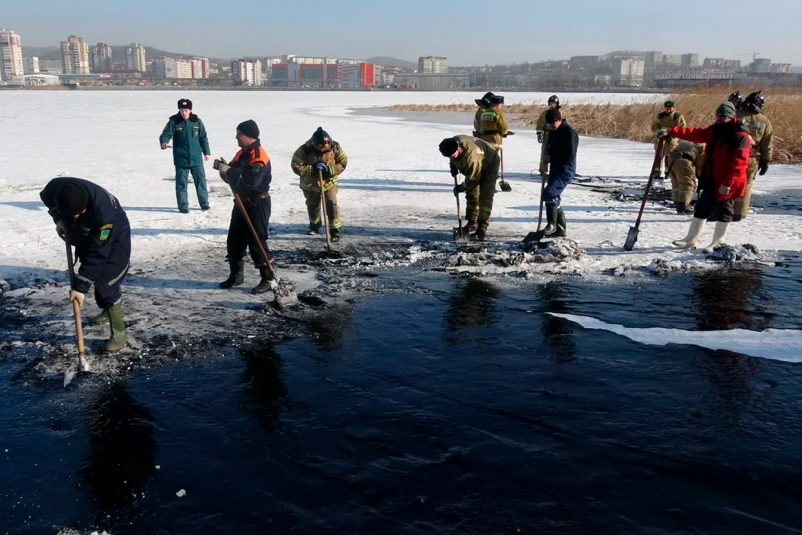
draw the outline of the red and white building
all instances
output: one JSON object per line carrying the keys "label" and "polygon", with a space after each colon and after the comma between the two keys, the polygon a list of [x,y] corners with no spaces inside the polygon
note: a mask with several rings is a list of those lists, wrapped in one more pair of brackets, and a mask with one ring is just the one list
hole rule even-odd
{"label": "red and white building", "polygon": [[269,85],[273,87],[282,87],[299,88],[303,87],[318,88],[365,88],[377,85],[376,74],[376,66],[370,63],[349,61],[344,62],[298,63],[292,62],[276,63],[272,64]]}

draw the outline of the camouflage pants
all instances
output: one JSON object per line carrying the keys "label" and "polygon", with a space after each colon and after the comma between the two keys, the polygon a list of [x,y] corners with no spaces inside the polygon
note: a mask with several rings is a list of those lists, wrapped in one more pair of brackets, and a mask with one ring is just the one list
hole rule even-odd
{"label": "camouflage pants", "polygon": [[550,157],[548,153],[548,132],[544,132],[543,137],[543,142],[541,145],[541,152],[539,166],[539,172],[542,176],[548,174],[549,169]]}
{"label": "camouflage pants", "polygon": [[751,199],[753,183],[759,167],[759,160],[756,158],[750,158],[747,170],[747,182],[744,197],[735,200],[734,214],[733,221],[739,221],[747,217]]}
{"label": "camouflage pants", "polygon": [[[662,173],[663,168],[668,169],[669,163],[669,158],[672,151],[676,148],[679,143],[679,140],[671,137],[664,147],[663,152],[660,158],[659,162],[658,173]],[[660,147],[660,139],[654,143],[655,152],[657,152]]]}
{"label": "camouflage pants", "polygon": [[494,196],[499,173],[500,159],[497,158],[484,168],[480,177],[478,186],[466,192],[466,217],[469,222],[476,222],[480,225],[488,225],[491,216]]}
{"label": "camouflage pants", "polygon": [[671,184],[672,190],[672,198],[675,203],[683,203],[687,205],[691,202],[697,184],[697,180],[693,163],[686,159],[680,157],[676,157],[669,163]]}
{"label": "camouflage pants", "polygon": [[[319,191],[312,191],[304,189],[303,191],[309,217],[310,227],[320,227],[322,223],[321,218],[321,195]],[[337,201],[337,196],[338,186],[333,186],[325,191],[326,209],[329,221],[329,228],[338,230],[341,226],[340,211]]]}

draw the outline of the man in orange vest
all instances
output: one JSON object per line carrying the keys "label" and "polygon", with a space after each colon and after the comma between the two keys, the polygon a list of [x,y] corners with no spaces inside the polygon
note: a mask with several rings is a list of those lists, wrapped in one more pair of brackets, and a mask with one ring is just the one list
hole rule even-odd
{"label": "man in orange vest", "polygon": [[[267,243],[269,218],[271,213],[271,203],[269,189],[272,178],[272,171],[270,159],[259,139],[259,128],[252,119],[238,125],[236,135],[239,150],[230,164],[221,159],[215,163],[222,180],[229,184],[241,198],[251,221],[265,251],[269,251]],[[254,243],[252,234],[241,211],[235,205],[233,209],[227,239],[227,259],[230,265],[230,276],[218,286],[224,290],[244,283],[244,259],[248,248],[255,267],[260,270],[261,282],[251,290],[253,294],[260,294],[269,291],[272,272],[261,256],[258,244]]]}

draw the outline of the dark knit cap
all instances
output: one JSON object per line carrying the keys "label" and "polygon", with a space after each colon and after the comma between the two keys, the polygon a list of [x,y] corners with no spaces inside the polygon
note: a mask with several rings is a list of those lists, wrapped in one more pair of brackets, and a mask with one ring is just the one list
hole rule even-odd
{"label": "dark knit cap", "polygon": [[89,200],[89,192],[85,187],[75,180],[66,180],[57,193],[56,204],[61,211],[68,215],[75,215],[81,213],[87,207]]}
{"label": "dark knit cap", "polygon": [[557,121],[563,118],[562,112],[559,109],[551,108],[546,111],[545,120],[547,124],[553,124]]}
{"label": "dark knit cap", "polygon": [[669,100],[664,103],[664,107],[667,108],[671,108],[675,107],[675,102],[670,100]]}
{"label": "dark knit cap", "polygon": [[178,109],[187,109],[192,110],[192,104],[191,100],[187,99],[182,99],[178,101]]}
{"label": "dark knit cap", "polygon": [[727,117],[734,118],[736,114],[735,108],[732,103],[728,102],[722,102],[718,107],[716,111],[716,115],[719,115]]}
{"label": "dark knit cap", "polygon": [[439,145],[440,153],[444,156],[450,157],[452,155],[456,152],[459,146],[457,140],[453,138],[445,138]]}
{"label": "dark knit cap", "polygon": [[255,121],[251,120],[248,120],[241,123],[237,126],[237,130],[246,136],[250,137],[255,139],[259,137],[260,132],[258,127]]}

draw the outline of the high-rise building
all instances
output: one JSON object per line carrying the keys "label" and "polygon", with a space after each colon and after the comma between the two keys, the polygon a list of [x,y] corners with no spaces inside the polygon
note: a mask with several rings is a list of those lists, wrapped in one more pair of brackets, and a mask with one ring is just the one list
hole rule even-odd
{"label": "high-rise building", "polygon": [[232,78],[236,81],[248,85],[258,86],[262,84],[261,66],[261,62],[257,60],[251,60],[239,59],[231,62],[231,68]]}
{"label": "high-rise building", "polygon": [[615,58],[612,65],[613,73],[612,78],[614,85],[621,87],[642,87],[644,83],[644,67],[645,61],[640,58],[622,58]]}
{"label": "high-rise building", "polygon": [[92,72],[106,72],[112,70],[112,49],[109,45],[99,42],[96,46],[92,48],[91,63]]}
{"label": "high-rise building", "polygon": [[418,73],[448,73],[448,62],[446,57],[428,56],[418,58]]}
{"label": "high-rise building", "polygon": [[663,63],[663,53],[660,51],[650,51],[645,53],[644,58],[644,67],[645,71],[653,71]]}
{"label": "high-rise building", "polygon": [[126,49],[126,62],[128,70],[134,71],[145,72],[146,70],[146,56],[144,47],[137,43],[133,43],[128,47]]}
{"label": "high-rise building", "polygon": [[24,75],[24,65],[22,55],[21,38],[14,30],[6,29],[0,29],[0,79],[8,80],[13,76],[20,76]]}
{"label": "high-rise building", "polygon": [[668,66],[675,66],[679,67],[682,63],[682,55],[676,54],[663,54],[662,59],[663,65]]}
{"label": "high-rise building", "polygon": [[24,75],[39,74],[40,72],[39,61],[39,57],[24,57]]}
{"label": "high-rise building", "polygon": [[689,54],[682,54],[681,59],[680,66],[685,67],[699,67],[699,54],[687,53]]}
{"label": "high-rise building", "polygon": [[209,59],[202,57],[194,57],[190,59],[191,65],[191,77],[194,79],[207,79],[209,76]]}
{"label": "high-rise building", "polygon": [[69,36],[68,40],[61,43],[63,74],[89,74],[90,70],[89,63],[89,49],[88,44],[83,41],[81,37],[77,36]]}

